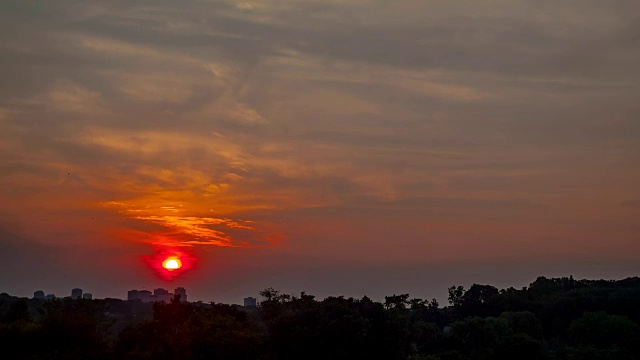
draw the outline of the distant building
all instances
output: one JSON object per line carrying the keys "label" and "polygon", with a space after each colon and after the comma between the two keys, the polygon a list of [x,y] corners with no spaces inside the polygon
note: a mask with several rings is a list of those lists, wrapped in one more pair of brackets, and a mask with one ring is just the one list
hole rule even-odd
{"label": "distant building", "polygon": [[44,299],[45,297],[45,295],[43,291],[39,290],[37,291],[35,291],[34,294],[33,298],[36,299]]}
{"label": "distant building", "polygon": [[157,288],[155,289],[154,290],[154,295],[158,296],[163,295],[165,295],[169,293],[168,290],[161,288]]}
{"label": "distant building", "polygon": [[45,297],[46,300],[55,300],[56,298],[57,297],[53,294],[47,294]]}
{"label": "distant building", "polygon": [[139,299],[143,302],[154,302],[155,300],[155,299],[152,294],[151,291],[146,290],[142,290],[138,292],[139,296]]}
{"label": "distant building", "polygon": [[83,290],[79,288],[73,288],[71,292],[71,298],[74,299],[78,299],[82,298]]}
{"label": "distant building", "polygon": [[175,289],[174,292],[175,295],[179,295],[179,301],[182,302],[186,302],[187,300],[187,298],[186,289],[182,287],[179,287]]}
{"label": "distant building", "polygon": [[[140,301],[146,303],[157,302],[161,302],[170,303],[174,296],[174,293],[170,293],[168,290],[161,288],[156,288],[153,292],[146,290],[132,290],[128,291],[127,296],[127,301]],[[180,296],[180,302],[186,302],[187,297],[185,288],[180,287],[175,289],[175,294]]]}
{"label": "distant building", "polygon": [[173,294],[168,292],[168,290],[162,288],[158,288],[154,290],[154,301],[161,302],[169,303],[173,297]]}
{"label": "distant building", "polygon": [[251,297],[247,297],[245,298],[244,299],[244,306],[247,307],[256,307],[257,305],[257,303],[256,298]]}
{"label": "distant building", "polygon": [[141,300],[138,290],[129,290],[127,294],[127,300],[130,301]]}
{"label": "distant building", "polygon": [[92,294],[90,293],[84,293],[82,296],[83,299],[92,299]]}

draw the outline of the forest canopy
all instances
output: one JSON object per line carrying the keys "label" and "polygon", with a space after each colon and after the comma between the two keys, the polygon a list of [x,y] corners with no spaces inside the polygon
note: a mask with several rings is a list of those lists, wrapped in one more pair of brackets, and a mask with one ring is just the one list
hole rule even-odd
{"label": "forest canopy", "polygon": [[262,300],[257,308],[211,303],[183,303],[179,301],[151,304],[113,299],[86,300],[80,299],[39,300],[0,295],[0,345],[6,358],[25,359],[265,359],[379,359],[418,360],[493,359],[640,359],[640,279],[636,277],[617,281],[601,280],[576,280],[572,277],[550,278],[540,277],[527,287],[499,289],[490,285],[454,286],[449,288],[448,305],[441,305],[435,300],[413,298],[408,294],[392,294],[379,303],[365,296],[359,299],[333,296],[320,300],[309,294],[290,295],[268,288],[261,292]]}

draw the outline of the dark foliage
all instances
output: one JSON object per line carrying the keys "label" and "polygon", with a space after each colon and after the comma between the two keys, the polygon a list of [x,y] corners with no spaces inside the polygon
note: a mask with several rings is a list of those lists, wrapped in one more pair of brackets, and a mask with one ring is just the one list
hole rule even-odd
{"label": "dark foliage", "polygon": [[412,298],[407,294],[387,296],[382,304],[365,297],[358,299],[331,296],[321,301],[305,293],[293,297],[270,288],[261,293],[263,300],[258,308],[246,308],[221,304],[186,303],[146,304],[116,300],[28,300],[0,294],[0,342],[3,358],[20,359],[128,359],[145,360],[203,359],[272,360],[305,359],[475,360],[490,359],[572,359],[640,359],[640,278],[631,278],[619,281],[576,280],[571,277],[552,279],[540,277],[527,288],[499,290],[489,285],[474,284],[468,290],[458,285],[449,289],[449,306],[442,308],[435,299],[430,301]]}

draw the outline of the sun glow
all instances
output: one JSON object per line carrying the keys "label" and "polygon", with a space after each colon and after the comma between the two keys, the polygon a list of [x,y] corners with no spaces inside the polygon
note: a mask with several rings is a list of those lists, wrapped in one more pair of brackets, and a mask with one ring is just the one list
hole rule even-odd
{"label": "sun glow", "polygon": [[187,251],[190,249],[184,248],[168,247],[159,247],[155,249],[155,254],[147,255],[143,255],[142,258],[149,268],[161,279],[167,281],[171,281],[179,277],[183,277],[187,273],[196,268],[196,264],[200,260],[195,256]]}
{"label": "sun glow", "polygon": [[170,271],[175,270],[176,270],[182,267],[182,265],[181,261],[177,258],[168,258],[163,261],[162,266],[164,268]]}

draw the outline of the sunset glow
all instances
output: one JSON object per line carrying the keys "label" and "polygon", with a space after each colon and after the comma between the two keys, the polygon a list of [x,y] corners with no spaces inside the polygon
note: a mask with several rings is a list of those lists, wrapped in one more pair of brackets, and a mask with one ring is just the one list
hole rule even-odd
{"label": "sunset glow", "polygon": [[171,281],[179,277],[186,276],[189,271],[195,269],[198,258],[186,252],[185,249],[167,247],[165,248],[158,248],[155,254],[143,257],[144,261],[160,280]]}
{"label": "sunset glow", "polygon": [[[192,299],[236,301],[268,287],[312,293],[379,296],[401,291],[417,296],[446,296],[447,285],[487,281],[519,288],[538,276],[617,277],[640,273],[640,49],[638,45],[640,1],[560,1],[396,0],[392,1],[332,0],[279,0],[57,1],[0,1],[0,264],[11,271],[0,272],[0,291],[31,295],[35,287],[104,284],[104,295],[116,296],[128,288],[200,288]],[[442,294],[430,294],[431,288],[445,289]]]}

